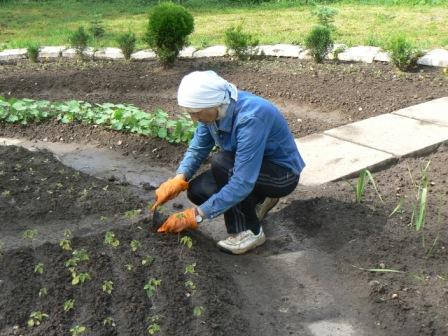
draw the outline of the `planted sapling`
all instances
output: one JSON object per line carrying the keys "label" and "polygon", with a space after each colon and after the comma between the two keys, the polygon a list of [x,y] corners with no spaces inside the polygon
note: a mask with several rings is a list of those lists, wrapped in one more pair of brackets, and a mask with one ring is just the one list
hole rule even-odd
{"label": "planted sapling", "polygon": [[39,263],[35,266],[34,271],[34,273],[41,274],[43,274],[44,270],[44,265],[43,263]]}
{"label": "planted sapling", "polygon": [[39,292],[38,296],[41,297],[46,296],[48,293],[48,289],[44,287],[45,288],[41,288],[39,291]]}
{"label": "planted sapling", "polygon": [[142,258],[141,262],[142,266],[150,266],[154,260],[155,259],[151,256],[146,256]]}
{"label": "planted sapling", "polygon": [[149,335],[155,335],[161,332],[161,328],[159,324],[160,317],[159,315],[155,315],[149,319],[149,322],[152,323],[148,326],[147,331]]}
{"label": "planted sapling", "polygon": [[103,325],[106,326],[112,327],[116,327],[116,325],[115,320],[111,317],[106,317],[103,321]]}
{"label": "planted sapling", "polygon": [[30,317],[27,322],[28,327],[32,328],[32,327],[40,325],[44,319],[49,317],[49,315],[40,311],[35,311],[37,312],[32,312],[30,315]]}
{"label": "planted sapling", "polygon": [[149,283],[145,284],[144,289],[146,292],[149,298],[150,298],[156,293],[158,285],[159,287],[161,283],[161,280],[159,279],[152,278],[147,282]]}
{"label": "planted sapling", "polygon": [[131,264],[125,264],[125,267],[128,272],[132,272],[134,270],[134,266]]}
{"label": "planted sapling", "polygon": [[138,240],[132,240],[130,244],[132,252],[135,252],[140,248],[141,244]]}
{"label": "planted sapling", "polygon": [[70,329],[70,332],[72,336],[77,336],[81,335],[86,332],[86,327],[78,325],[76,325]]}
{"label": "planted sapling", "polygon": [[202,316],[205,310],[205,308],[201,306],[195,306],[193,310],[193,315],[197,318]]}
{"label": "planted sapling", "polygon": [[193,264],[188,264],[185,269],[185,274],[196,274],[195,270],[196,264],[197,263],[191,263]]}

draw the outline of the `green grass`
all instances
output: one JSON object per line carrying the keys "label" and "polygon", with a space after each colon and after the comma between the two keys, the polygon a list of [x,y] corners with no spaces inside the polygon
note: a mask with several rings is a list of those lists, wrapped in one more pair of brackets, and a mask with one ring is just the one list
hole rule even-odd
{"label": "green grass", "polygon": [[[146,47],[141,38],[145,29],[150,5],[144,5],[144,0],[116,0],[112,2],[73,0],[36,2],[8,1],[0,0],[0,49],[26,47],[30,42],[42,45],[68,45],[69,32],[82,25],[88,27],[95,13],[101,13],[106,31],[104,38],[90,41],[90,45],[96,47],[117,46],[116,38],[120,33],[131,30],[138,36],[137,48],[141,49]],[[422,0],[353,0],[334,3],[330,5],[339,11],[334,21],[338,31],[335,37],[336,42],[349,45],[366,44],[385,45],[393,34],[402,33],[419,48],[448,47],[448,0],[425,0],[435,5],[412,5]],[[284,1],[243,6],[231,6],[218,2],[190,0],[187,5],[195,17],[195,31],[191,37],[192,46],[203,46],[224,43],[224,31],[231,25],[243,23],[245,30],[252,33],[259,39],[261,44],[284,43],[302,43],[316,20],[311,14],[314,5],[304,5],[297,1]]]}

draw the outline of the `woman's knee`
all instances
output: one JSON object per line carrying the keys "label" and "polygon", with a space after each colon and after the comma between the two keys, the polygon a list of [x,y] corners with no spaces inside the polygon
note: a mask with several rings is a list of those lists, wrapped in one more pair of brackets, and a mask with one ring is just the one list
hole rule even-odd
{"label": "woman's knee", "polygon": [[222,151],[213,155],[211,162],[211,168],[214,173],[219,172],[228,172],[228,171],[233,169],[235,157],[233,153],[231,152],[226,151]]}

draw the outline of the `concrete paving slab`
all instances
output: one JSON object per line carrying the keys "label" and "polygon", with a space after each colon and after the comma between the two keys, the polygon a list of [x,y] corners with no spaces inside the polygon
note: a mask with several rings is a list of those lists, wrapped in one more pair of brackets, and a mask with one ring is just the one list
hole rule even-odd
{"label": "concrete paving slab", "polygon": [[332,49],[328,55],[327,54],[326,58],[331,60],[335,59],[335,51],[344,51],[348,48],[345,44],[341,44],[335,43],[337,44],[334,44]]}
{"label": "concrete paving slab", "polygon": [[287,57],[298,58],[299,54],[305,49],[302,47],[297,45],[287,44],[277,44],[275,45],[262,45],[258,47],[258,50],[257,54],[262,54],[266,56],[283,57]]}
{"label": "concrete paving slab", "polygon": [[189,46],[191,47],[187,47],[180,51],[179,57],[184,58],[192,58],[197,49],[195,47]]}
{"label": "concrete paving slab", "polygon": [[375,57],[380,51],[380,47],[364,46],[359,46],[355,47],[349,48],[338,55],[338,59],[342,61],[348,61],[359,62],[372,63]]}
{"label": "concrete paving slab", "polygon": [[102,59],[111,60],[124,59],[124,56],[120,48],[105,48],[101,49],[96,52],[95,51],[94,57],[97,59]]}
{"label": "concrete paving slab", "polygon": [[50,59],[57,58],[61,57],[62,53],[68,47],[64,46],[45,46],[41,48],[39,52],[39,59]]}
{"label": "concrete paving slab", "polygon": [[384,152],[369,148],[322,134],[317,134],[302,138],[296,139],[296,143],[307,165],[301,175],[300,184],[305,185],[317,185],[329,182],[341,178],[355,175],[360,171],[365,168],[371,169],[379,164],[383,164],[393,159],[392,155]]}
{"label": "concrete paving slab", "polygon": [[378,52],[374,58],[374,61],[389,63],[391,62],[391,58],[389,53],[387,52],[381,51],[379,52]]}
{"label": "concrete paving slab", "polygon": [[448,50],[442,49],[434,49],[429,52],[418,60],[418,64],[430,66],[444,67],[448,67]]}
{"label": "concrete paving slab", "polygon": [[[405,156],[414,153],[422,152],[432,147],[448,140],[448,127],[438,125],[392,114],[384,114],[330,130],[323,132],[327,135],[333,136],[339,139],[352,142],[361,145],[398,156]],[[358,156],[351,153],[350,156]]]}
{"label": "concrete paving slab", "polygon": [[436,99],[431,101],[416,105],[393,112],[393,114],[407,117],[431,123],[434,123],[443,126],[448,126],[448,97],[442,97],[444,98]]}
{"label": "concrete paving slab", "polygon": [[0,62],[6,62],[15,61],[28,58],[27,57],[27,49],[23,48],[19,49],[11,49],[0,52]]}
{"label": "concrete paving slab", "polygon": [[227,55],[227,50],[226,46],[222,45],[217,45],[215,46],[214,46],[199,50],[195,51],[192,56],[195,58],[199,58],[218,57],[222,57]]}
{"label": "concrete paving slab", "polygon": [[[77,57],[77,53],[76,49],[72,48],[69,48],[62,51],[62,57],[65,58],[73,58]],[[95,49],[90,47],[87,47],[83,52],[83,56],[89,58],[93,58],[95,51]]]}
{"label": "concrete paving slab", "polygon": [[140,60],[144,60],[155,59],[156,57],[156,56],[155,52],[149,49],[145,50],[141,50],[136,52],[131,55],[131,59]]}
{"label": "concrete paving slab", "polygon": [[353,326],[349,323],[345,321],[329,320],[325,321],[319,321],[308,325],[308,328],[312,335],[319,336],[361,336],[362,334],[355,330]]}

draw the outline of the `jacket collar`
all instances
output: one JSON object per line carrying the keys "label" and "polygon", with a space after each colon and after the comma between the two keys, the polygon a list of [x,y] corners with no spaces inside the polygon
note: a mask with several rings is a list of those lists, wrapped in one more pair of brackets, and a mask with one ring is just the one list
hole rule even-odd
{"label": "jacket collar", "polygon": [[218,129],[225,132],[230,133],[232,129],[234,113],[236,108],[236,104],[235,100],[231,99],[227,109],[225,117],[224,117],[218,121]]}

